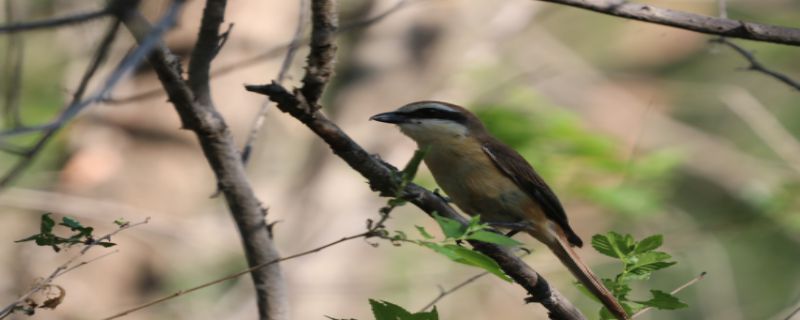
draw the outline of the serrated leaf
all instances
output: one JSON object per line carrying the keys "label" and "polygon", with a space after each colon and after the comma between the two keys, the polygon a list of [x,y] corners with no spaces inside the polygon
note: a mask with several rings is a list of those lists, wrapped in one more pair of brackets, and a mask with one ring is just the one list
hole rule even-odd
{"label": "serrated leaf", "polygon": [[597,234],[592,237],[591,243],[593,248],[600,253],[608,256],[614,258],[619,258],[616,251],[613,248],[611,242],[606,235]]}
{"label": "serrated leaf", "polygon": [[634,253],[642,253],[654,250],[661,246],[663,242],[663,235],[653,235],[642,240],[636,244],[635,248]]}
{"label": "serrated leaf", "polygon": [[423,238],[429,240],[434,238],[431,234],[427,232],[427,231],[424,227],[417,225],[415,225],[416,228]]}
{"label": "serrated leaf", "polygon": [[490,231],[480,230],[467,235],[466,239],[476,240],[484,242],[491,243],[503,246],[517,246],[523,244],[509,237]]}
{"label": "serrated leaf", "polygon": [[653,307],[658,309],[667,310],[672,310],[684,308],[689,306],[673,295],[669,293],[658,290],[650,290],[653,296],[650,300],[644,301],[633,301],[635,302],[644,305]]}
{"label": "serrated leaf", "polygon": [[[655,251],[650,251],[652,252],[647,252],[630,257],[629,262],[628,270],[631,271],[653,264],[656,264],[656,268],[651,270],[655,270],[670,266],[672,264],[666,265],[662,263],[658,264],[656,263],[663,262],[671,258],[671,255],[663,252]],[[657,267],[662,266],[664,267]]]}
{"label": "serrated leaf", "polygon": [[437,213],[433,215],[439,225],[442,231],[446,238],[452,238],[456,239],[462,237],[466,231],[466,228],[458,221],[438,215]]}
{"label": "serrated leaf", "polygon": [[627,234],[624,236],[612,231],[607,234],[612,247],[615,251],[618,257],[621,258],[627,257],[633,250],[634,246],[634,241],[631,235]]}

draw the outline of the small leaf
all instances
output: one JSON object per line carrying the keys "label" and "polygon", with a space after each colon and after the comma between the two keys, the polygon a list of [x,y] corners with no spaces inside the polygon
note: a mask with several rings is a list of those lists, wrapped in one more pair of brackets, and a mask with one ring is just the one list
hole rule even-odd
{"label": "small leaf", "polygon": [[386,301],[380,301],[369,299],[373,314],[376,320],[395,320],[406,319],[411,316],[411,313],[399,306]]}
{"label": "small leaf", "polygon": [[592,237],[591,243],[593,248],[598,252],[613,258],[619,258],[616,252],[613,248],[610,241],[606,235],[597,234]]}
{"label": "small leaf", "polygon": [[43,234],[52,234],[52,230],[55,225],[55,221],[50,217],[50,213],[46,213],[41,216],[40,232]]}
{"label": "small leaf", "polygon": [[653,235],[642,240],[637,244],[636,244],[634,252],[637,253],[642,253],[654,250],[661,246],[663,242],[663,235]]}
{"label": "small leaf", "polygon": [[453,260],[460,263],[474,266],[485,270],[508,282],[512,282],[512,279],[505,274],[497,263],[497,262],[482,253],[459,246],[455,245],[445,245],[444,247],[450,249],[457,254],[458,258]]}
{"label": "small leaf", "polygon": [[409,161],[404,168],[401,173],[402,173],[403,182],[405,183],[412,182],[418,170],[420,164],[424,158],[430,147],[426,147],[420,150],[416,150],[413,156]]}
{"label": "small leaf", "polygon": [[650,300],[644,301],[633,301],[643,305],[650,306],[658,309],[667,310],[672,310],[684,308],[689,306],[673,295],[659,290],[650,290],[653,296]]}
{"label": "small leaf", "polygon": [[95,242],[94,244],[107,248],[110,247],[114,246],[117,244],[110,242]]}
{"label": "small leaf", "polygon": [[467,239],[476,240],[489,243],[497,244],[503,246],[517,246],[523,244],[511,238],[491,231],[479,230],[466,236]]}
{"label": "small leaf", "polygon": [[466,228],[458,221],[438,215],[439,214],[434,214],[435,219],[439,225],[444,235],[448,238],[452,238],[457,239],[464,235]]}
{"label": "small leaf", "polygon": [[434,238],[431,234],[427,232],[427,231],[424,227],[417,225],[415,225],[416,228],[423,238],[429,240]]}
{"label": "small leaf", "polygon": [[120,227],[124,227],[129,225],[131,223],[123,218],[119,218],[119,219],[114,220],[114,224],[115,224]]}
{"label": "small leaf", "polygon": [[61,225],[66,226],[70,228],[74,231],[76,230],[80,230],[84,228],[79,221],[76,220],[72,218],[64,216],[62,219]]}
{"label": "small leaf", "polygon": [[36,240],[39,236],[40,238],[40,234],[36,234],[19,240],[13,241],[16,243],[29,241]]}

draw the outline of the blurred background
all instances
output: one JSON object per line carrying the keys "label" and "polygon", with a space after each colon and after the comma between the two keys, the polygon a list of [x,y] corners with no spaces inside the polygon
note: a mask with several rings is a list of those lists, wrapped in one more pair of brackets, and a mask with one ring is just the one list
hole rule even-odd
{"label": "blurred background", "polygon": [[[477,112],[494,134],[521,152],[552,186],[565,205],[574,229],[585,239],[610,230],[642,237],[660,233],[678,265],[660,272],[631,294],[646,299],[650,287],[670,291],[706,270],[708,277],[677,295],[691,306],[679,311],[650,311],[640,319],[785,319],[800,302],[800,142],[799,92],[762,74],[745,71],[749,63],[729,48],[708,42],[712,37],[531,0],[481,1],[445,0],[345,0],[338,2],[342,26],[393,11],[378,22],[344,29],[338,39],[337,72],[324,97],[324,112],[370,152],[399,167],[411,157],[416,145],[390,126],[368,121],[369,116],[418,100],[436,99],[456,103]],[[54,253],[50,248],[12,242],[38,232],[41,213],[72,216],[104,233],[113,230],[117,217],[135,222],[151,216],[150,222],[114,237],[120,252],[71,272],[55,281],[67,291],[64,303],[54,310],[39,311],[33,319],[94,319],[245,268],[239,237],[221,198],[210,198],[217,186],[193,135],[182,129],[171,105],[159,93],[128,99],[161,87],[151,70],[143,65],[113,93],[109,102],[92,106],[57,135],[16,183],[0,192],[0,303],[5,305],[76,252]],[[275,226],[275,240],[282,255],[293,254],[365,230],[366,219],[376,219],[385,201],[370,191],[364,179],[345,164],[299,122],[272,107],[256,143],[249,170],[251,181]],[[282,264],[289,289],[291,319],[372,318],[367,298],[387,300],[414,311],[480,270],[456,264],[424,248],[407,245],[397,247],[379,240],[356,240]],[[298,21],[299,1],[229,1],[226,22],[234,24],[229,40],[214,62],[213,96],[239,143],[243,144],[264,97],[243,91],[243,84],[263,84],[275,78]],[[25,124],[47,123],[68,102],[109,21],[98,20],[65,28],[2,36],[0,43],[4,100],[16,75],[20,75],[19,116]],[[437,303],[441,319],[544,319],[546,310],[536,304],[523,304],[524,290],[488,275]],[[134,313],[128,319],[254,319],[257,315],[250,278],[243,277]],[[728,17],[798,28],[800,2],[784,0],[729,0]],[[593,319],[600,306],[574,288],[571,277],[545,248],[522,234],[516,237],[535,252],[525,259]],[[104,1],[8,1],[1,8],[6,21],[27,21],[102,8]],[[787,75],[800,79],[796,47],[736,40],[764,64]],[[183,10],[178,27],[165,38],[170,49],[184,57],[191,53],[204,1],[191,0]],[[440,234],[431,219],[411,205],[394,210],[387,227],[413,234],[416,224]],[[706,15],[718,15],[716,0],[665,0],[641,2]],[[579,251],[601,276],[611,277],[621,266],[587,247]],[[123,29],[110,61],[111,66],[134,47],[130,35]],[[285,83],[294,87],[302,76],[306,48],[301,48]],[[142,1],[142,11],[153,20],[167,7],[164,1]],[[434,189],[435,182],[423,166],[416,182]],[[7,170],[19,158],[2,152],[0,169]],[[6,130],[15,124],[6,100],[2,122]],[[12,143],[34,142],[36,134],[13,138]]]}

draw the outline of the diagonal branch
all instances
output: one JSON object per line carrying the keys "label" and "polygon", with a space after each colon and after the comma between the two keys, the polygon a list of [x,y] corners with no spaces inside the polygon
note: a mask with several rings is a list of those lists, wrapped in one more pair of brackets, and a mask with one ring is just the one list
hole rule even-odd
{"label": "diagonal branch", "polygon": [[758,41],[800,46],[800,29],[762,24],[744,21],[713,17],[657,7],[651,5],[631,3],[619,0],[537,0],[565,5],[623,18],[674,27],[707,34]]}
{"label": "diagonal branch", "polygon": [[36,21],[14,23],[0,26],[0,34],[50,28],[56,28],[72,24],[80,23],[103,17],[110,14],[111,12],[108,7],[100,10],[68,16],[49,19]]}

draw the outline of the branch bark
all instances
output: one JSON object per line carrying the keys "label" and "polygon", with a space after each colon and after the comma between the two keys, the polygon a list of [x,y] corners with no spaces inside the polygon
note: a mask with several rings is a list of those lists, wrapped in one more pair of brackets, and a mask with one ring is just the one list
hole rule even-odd
{"label": "branch bark", "polygon": [[[225,197],[229,209],[238,227],[249,266],[261,265],[281,258],[272,240],[266,219],[266,211],[256,197],[250,185],[230,131],[222,116],[218,113],[211,98],[209,82],[209,66],[219,48],[219,26],[223,22],[226,0],[207,0],[197,44],[192,55],[188,82],[181,77],[181,67],[177,58],[162,44],[154,50],[148,58],[181,119],[184,128],[194,132],[207,159],[216,177],[219,189]],[[257,269],[251,273],[255,286],[259,311],[259,319],[279,320],[288,319],[287,298],[279,264],[272,264],[266,267]],[[138,40],[143,31],[149,28],[147,21],[139,15],[126,25]]]}
{"label": "branch bark", "polygon": [[785,44],[795,46],[800,46],[800,29],[769,25],[731,19],[714,17],[679,11],[642,4],[629,3],[625,1],[615,0],[537,0],[540,1],[560,4],[624,18],[679,28],[712,35],[766,42]]}

